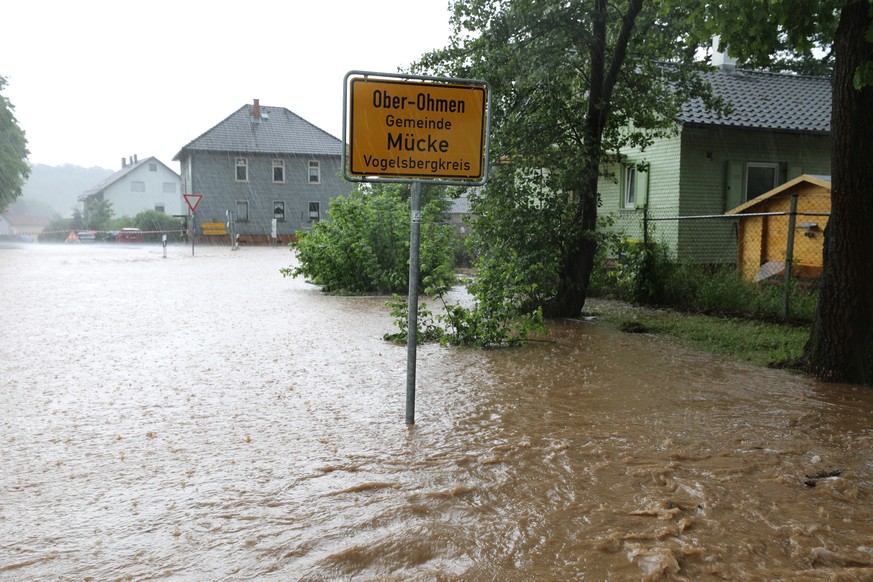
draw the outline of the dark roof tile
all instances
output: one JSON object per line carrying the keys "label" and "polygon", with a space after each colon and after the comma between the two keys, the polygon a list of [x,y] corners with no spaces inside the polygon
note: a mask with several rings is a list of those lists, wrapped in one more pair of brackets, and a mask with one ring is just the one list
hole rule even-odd
{"label": "dark roof tile", "polygon": [[829,78],[753,71],[739,69],[721,68],[703,75],[711,84],[715,96],[720,97],[732,107],[731,112],[723,117],[706,109],[701,100],[695,99],[685,105],[678,119],[680,123],[692,125],[714,125],[803,132],[830,133],[831,103],[831,86]]}
{"label": "dark roof tile", "polygon": [[259,106],[261,114],[261,119],[254,119],[252,115],[253,106],[249,104],[242,107],[215,126],[183,147],[173,160],[179,160],[183,152],[187,150],[274,154],[327,155],[338,156],[342,154],[341,140],[320,129],[287,109],[280,107]]}

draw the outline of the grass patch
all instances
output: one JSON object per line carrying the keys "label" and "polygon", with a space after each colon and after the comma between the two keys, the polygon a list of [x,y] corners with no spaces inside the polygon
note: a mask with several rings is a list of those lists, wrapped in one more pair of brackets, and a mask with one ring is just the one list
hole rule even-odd
{"label": "grass patch", "polygon": [[715,354],[727,356],[732,359],[757,365],[787,367],[800,358],[809,335],[809,327],[734,317],[721,317],[686,313],[665,309],[656,309],[633,306],[618,301],[591,299],[586,304],[587,311],[609,326],[630,333],[649,333],[670,336],[687,345]]}

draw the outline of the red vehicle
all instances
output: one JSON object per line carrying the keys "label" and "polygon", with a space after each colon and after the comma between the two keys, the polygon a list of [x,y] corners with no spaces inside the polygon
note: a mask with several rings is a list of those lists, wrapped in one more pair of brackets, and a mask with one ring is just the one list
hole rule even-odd
{"label": "red vehicle", "polygon": [[121,242],[143,242],[143,237],[142,233],[139,229],[135,228],[122,228],[116,237],[116,241]]}

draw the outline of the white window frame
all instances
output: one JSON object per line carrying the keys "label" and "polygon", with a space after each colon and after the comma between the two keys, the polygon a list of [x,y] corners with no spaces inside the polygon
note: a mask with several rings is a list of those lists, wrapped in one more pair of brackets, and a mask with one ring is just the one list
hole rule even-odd
{"label": "white window frame", "polygon": [[177,191],[177,186],[175,182],[162,182],[162,193],[175,194]]}
{"label": "white window frame", "polygon": [[165,213],[165,205],[162,203],[157,203],[154,205],[154,209],[156,212]]}
{"label": "white window frame", "polygon": [[[779,183],[780,165],[777,163],[753,162],[747,162],[746,165],[743,187],[744,191],[744,197],[746,201],[758,196],[776,187]],[[773,170],[773,183],[771,187],[750,197],[749,190],[749,186],[750,170],[755,169],[761,169],[761,168]]]}
{"label": "white window frame", "polygon": [[636,201],[637,171],[635,166],[625,166],[623,174],[622,191],[622,208],[627,209],[632,209],[636,208]]}
{"label": "white window frame", "polygon": [[149,171],[152,172],[156,172],[157,170],[157,163],[153,162],[149,163]]}
{"label": "white window frame", "polygon": [[236,200],[236,222],[249,222],[249,205],[247,200]]}
{"label": "white window frame", "polygon": [[144,181],[131,181],[130,186],[131,184],[131,192],[142,193],[146,191],[146,185]]}
{"label": "white window frame", "polygon": [[[248,167],[247,158],[235,158],[235,182],[248,182]],[[240,176],[240,170],[242,169],[244,176],[241,180]]]}
{"label": "white window frame", "polygon": [[308,204],[308,218],[310,222],[318,222],[320,219],[321,202],[311,201]]}
{"label": "white window frame", "polygon": [[[285,164],[284,160],[280,159],[272,159],[272,179],[273,183],[285,183],[286,180],[285,175]],[[277,180],[277,170],[280,170],[281,174],[281,178]]]}
{"label": "white window frame", "polygon": [[285,202],[277,200],[273,201],[274,217],[277,221],[281,222],[285,222]]}
{"label": "white window frame", "polygon": [[317,160],[309,160],[307,168],[307,182],[310,184],[321,184],[320,175],[320,162]]}

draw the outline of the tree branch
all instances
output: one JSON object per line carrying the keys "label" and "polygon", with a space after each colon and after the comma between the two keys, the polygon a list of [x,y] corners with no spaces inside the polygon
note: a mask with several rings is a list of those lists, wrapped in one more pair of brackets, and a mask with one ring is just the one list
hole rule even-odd
{"label": "tree branch", "polygon": [[[622,26],[616,44],[608,72],[603,80],[603,86],[601,96],[605,104],[611,102],[612,95],[617,81],[626,59],[628,46],[630,41],[637,17],[642,9],[642,0],[630,0],[627,11],[622,19]],[[605,126],[608,108],[604,107],[600,111],[600,128]]]}

